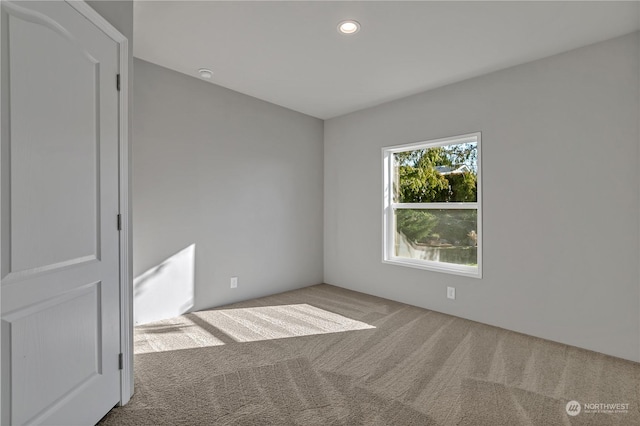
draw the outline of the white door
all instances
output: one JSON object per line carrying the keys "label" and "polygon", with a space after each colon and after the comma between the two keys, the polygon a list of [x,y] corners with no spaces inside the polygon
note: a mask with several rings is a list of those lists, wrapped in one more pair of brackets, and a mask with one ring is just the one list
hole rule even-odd
{"label": "white door", "polygon": [[40,424],[55,425],[94,424],[120,400],[119,339],[119,236],[117,226],[118,202],[118,92],[116,86],[118,67],[118,45],[70,5],[62,1],[8,2],[3,0],[1,30],[2,77],[1,146],[1,228],[2,424]]}

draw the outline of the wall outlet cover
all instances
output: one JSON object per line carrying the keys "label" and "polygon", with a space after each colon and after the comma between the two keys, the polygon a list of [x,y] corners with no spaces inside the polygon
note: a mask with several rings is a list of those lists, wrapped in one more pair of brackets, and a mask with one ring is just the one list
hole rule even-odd
{"label": "wall outlet cover", "polygon": [[453,287],[447,287],[447,298],[451,299],[455,299],[456,297],[455,292],[455,288]]}

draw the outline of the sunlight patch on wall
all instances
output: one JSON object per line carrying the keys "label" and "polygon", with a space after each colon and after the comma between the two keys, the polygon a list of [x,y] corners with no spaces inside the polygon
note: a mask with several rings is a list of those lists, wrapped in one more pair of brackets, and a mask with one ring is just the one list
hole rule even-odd
{"label": "sunlight patch on wall", "polygon": [[362,330],[375,329],[374,326],[358,321],[306,304],[213,310],[194,313],[137,327],[135,331],[136,353],[143,353],[214,346],[231,343],[250,342]]}
{"label": "sunlight patch on wall", "polygon": [[176,317],[186,312],[194,306],[194,290],[195,280],[194,276],[195,262],[195,244],[192,244],[134,279],[134,323],[137,325],[168,318]]}

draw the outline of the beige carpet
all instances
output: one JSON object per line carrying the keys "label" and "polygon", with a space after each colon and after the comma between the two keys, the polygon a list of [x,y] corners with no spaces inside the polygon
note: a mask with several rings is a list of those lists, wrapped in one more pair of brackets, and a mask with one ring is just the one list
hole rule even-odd
{"label": "beige carpet", "polygon": [[[128,406],[115,408],[100,423],[106,425],[521,425],[640,425],[640,364],[528,336],[332,286],[320,285],[140,326],[135,331],[135,394]],[[566,414],[565,405],[573,399],[581,403],[629,404],[627,412],[582,412],[573,418]]]}

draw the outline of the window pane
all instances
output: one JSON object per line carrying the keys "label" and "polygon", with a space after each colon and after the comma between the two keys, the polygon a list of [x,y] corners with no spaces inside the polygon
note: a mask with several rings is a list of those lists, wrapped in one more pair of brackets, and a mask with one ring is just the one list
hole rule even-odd
{"label": "window pane", "polygon": [[477,210],[473,209],[441,209],[396,209],[394,213],[396,232],[394,254],[398,257],[473,266],[477,265]]}
{"label": "window pane", "polygon": [[477,202],[477,143],[473,142],[407,151],[393,154],[394,174],[394,202],[398,203],[459,202]]}

